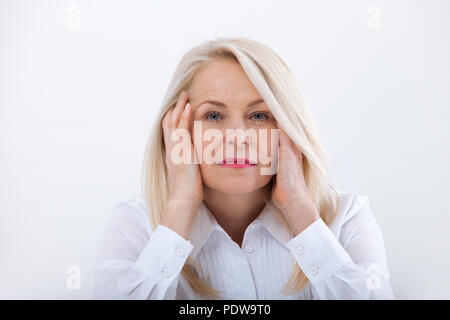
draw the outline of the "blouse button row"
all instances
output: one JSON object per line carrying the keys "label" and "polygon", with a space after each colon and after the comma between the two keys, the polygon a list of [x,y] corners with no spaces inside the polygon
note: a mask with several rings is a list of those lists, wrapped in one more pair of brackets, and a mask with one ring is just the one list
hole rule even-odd
{"label": "blouse button row", "polygon": [[164,269],[163,271],[163,275],[168,278],[169,277],[171,276],[171,272],[167,269]]}
{"label": "blouse button row", "polygon": [[318,274],[319,270],[320,269],[316,266],[312,266],[311,269],[311,273],[314,275]]}
{"label": "blouse button row", "polygon": [[[296,249],[297,254],[299,255],[303,255],[305,250],[303,246],[299,245]],[[310,270],[313,275],[317,275],[319,272],[319,268],[317,266],[313,265]]]}
{"label": "blouse button row", "polygon": [[247,245],[245,248],[246,252],[248,253],[252,253],[253,251],[253,247],[251,245]]}
{"label": "blouse button row", "polygon": [[184,255],[184,251],[183,248],[178,248],[176,251],[177,256],[182,257]]}

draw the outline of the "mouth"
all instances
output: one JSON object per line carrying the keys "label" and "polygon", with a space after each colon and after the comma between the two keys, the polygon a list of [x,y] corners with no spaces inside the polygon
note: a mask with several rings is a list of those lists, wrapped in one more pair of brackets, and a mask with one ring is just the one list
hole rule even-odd
{"label": "mouth", "polygon": [[236,168],[245,168],[252,167],[256,166],[256,163],[251,162],[247,159],[239,158],[227,158],[223,160],[222,164],[219,164],[223,167]]}

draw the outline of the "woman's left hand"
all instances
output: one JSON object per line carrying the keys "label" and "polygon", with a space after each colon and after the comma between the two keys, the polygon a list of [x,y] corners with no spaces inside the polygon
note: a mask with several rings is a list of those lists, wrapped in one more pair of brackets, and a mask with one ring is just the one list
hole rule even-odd
{"label": "woman's left hand", "polygon": [[320,215],[315,204],[308,193],[303,173],[303,164],[302,160],[303,156],[300,150],[298,150],[288,135],[284,132],[282,128],[278,126],[279,136],[278,170],[274,178],[274,184],[272,188],[272,200],[275,204],[282,212],[288,223],[295,235],[300,233],[316,220],[320,218]]}

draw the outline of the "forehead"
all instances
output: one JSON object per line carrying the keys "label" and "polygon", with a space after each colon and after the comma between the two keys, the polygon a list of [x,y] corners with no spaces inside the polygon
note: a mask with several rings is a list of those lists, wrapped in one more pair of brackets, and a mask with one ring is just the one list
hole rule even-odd
{"label": "forehead", "polygon": [[206,65],[201,68],[194,77],[192,85],[190,89],[190,100],[194,100],[198,102],[207,98],[213,98],[225,102],[238,101],[247,102],[247,100],[252,101],[261,96],[250,81],[241,66],[233,61],[223,60],[217,60]]}

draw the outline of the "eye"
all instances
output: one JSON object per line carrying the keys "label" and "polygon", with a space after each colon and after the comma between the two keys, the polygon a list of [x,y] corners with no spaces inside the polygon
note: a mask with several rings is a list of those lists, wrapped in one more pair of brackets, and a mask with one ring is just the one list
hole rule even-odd
{"label": "eye", "polygon": [[[217,121],[222,119],[222,115],[218,112],[214,111],[210,111],[205,114],[203,118],[209,121],[213,122],[217,122]],[[255,121],[259,122],[264,121],[270,118],[270,117],[267,113],[263,112],[256,112],[252,114],[252,117]],[[256,117],[256,118],[254,117],[255,115]]]}
{"label": "eye", "polygon": [[256,112],[251,116],[258,115],[258,119],[254,119],[257,121],[263,121],[268,119],[269,117],[266,113],[262,112]]}
{"label": "eye", "polygon": [[215,122],[219,120],[220,119],[214,118],[209,118],[210,116],[217,117],[217,116],[221,117],[220,113],[213,111],[209,112],[204,115],[204,118],[210,121]]}

